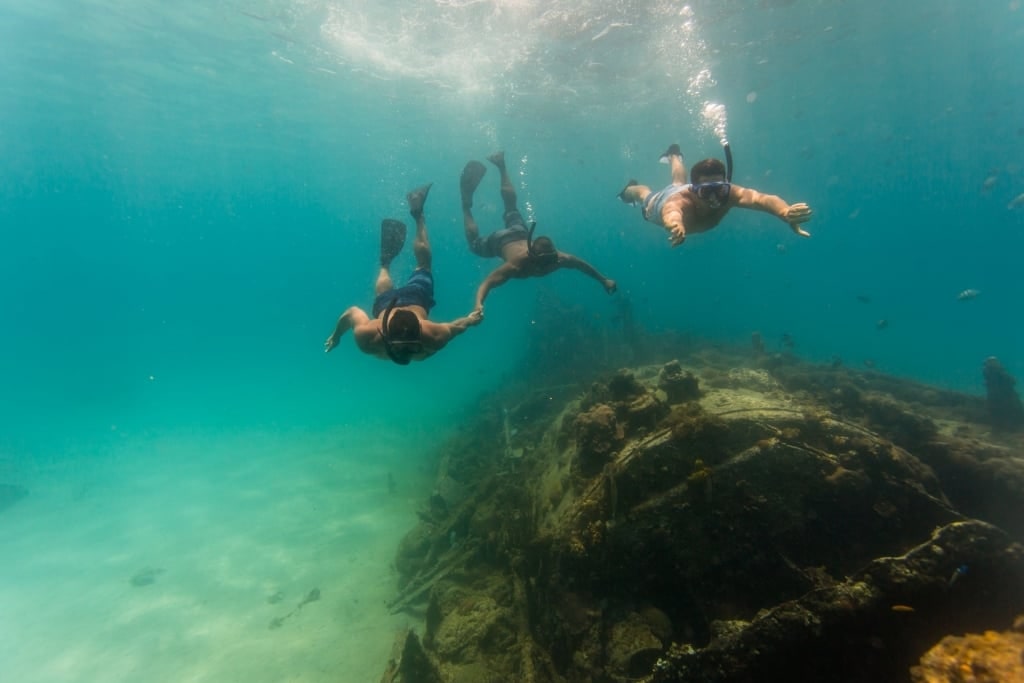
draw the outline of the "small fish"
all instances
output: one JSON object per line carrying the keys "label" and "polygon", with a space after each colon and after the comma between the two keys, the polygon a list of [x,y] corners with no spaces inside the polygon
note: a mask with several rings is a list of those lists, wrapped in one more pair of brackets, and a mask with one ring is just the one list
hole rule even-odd
{"label": "small fish", "polygon": [[987,192],[992,190],[996,185],[998,181],[998,177],[995,175],[989,175],[983,182],[982,187],[983,191]]}
{"label": "small fish", "polygon": [[130,583],[136,587],[141,587],[153,584],[160,575],[166,571],[162,568],[147,567],[137,572],[130,580]]}
{"label": "small fish", "polygon": [[1021,193],[1009,202],[1006,209],[1013,209],[1018,208],[1024,206],[1024,193]]}
{"label": "small fish", "polygon": [[867,304],[871,302],[870,296],[862,294],[858,294],[860,295],[856,295],[856,300],[863,304]]}
{"label": "small fish", "polygon": [[795,346],[795,341],[791,334],[787,333],[784,333],[781,338],[781,344],[786,348],[792,350]]}
{"label": "small fish", "polygon": [[896,604],[891,606],[891,611],[895,612],[908,613],[912,613],[916,611],[912,606],[901,604]]}
{"label": "small fish", "polygon": [[887,319],[879,319],[875,324],[876,330],[883,330],[887,328],[889,324]]}
{"label": "small fish", "polygon": [[863,365],[868,368],[873,370],[876,366],[875,360],[869,358],[863,360]]}
{"label": "small fish", "polygon": [[301,609],[304,605],[320,600],[321,594],[319,588],[313,588],[301,602],[297,605],[296,610]]}
{"label": "small fish", "polygon": [[962,301],[968,301],[976,298],[980,293],[980,291],[975,289],[966,289],[957,294],[957,300]]}
{"label": "small fish", "polygon": [[947,583],[947,587],[952,587],[959,578],[967,573],[969,568],[965,563],[956,568]]}

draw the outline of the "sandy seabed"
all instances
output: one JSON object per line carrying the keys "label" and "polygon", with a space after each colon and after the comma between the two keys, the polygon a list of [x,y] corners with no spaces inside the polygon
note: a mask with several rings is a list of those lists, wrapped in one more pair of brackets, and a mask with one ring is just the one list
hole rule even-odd
{"label": "sandy seabed", "polygon": [[[403,437],[331,433],[244,433],[122,437],[96,451],[21,469],[31,494],[0,515],[0,680],[24,683],[145,681],[360,682],[380,680],[396,630],[408,624],[408,617],[389,614],[384,602],[395,593],[395,574],[391,565],[399,538],[415,524],[414,506],[424,494],[414,486],[415,475],[402,468]],[[388,471],[396,473],[397,492],[388,492]]]}

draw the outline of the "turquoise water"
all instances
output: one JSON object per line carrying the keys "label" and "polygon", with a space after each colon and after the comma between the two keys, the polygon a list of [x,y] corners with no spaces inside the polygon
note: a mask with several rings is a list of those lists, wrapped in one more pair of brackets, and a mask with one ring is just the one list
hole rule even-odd
{"label": "turquoise water", "polygon": [[[1024,72],[1018,67],[1024,15],[1019,2],[701,1],[692,4],[534,1],[375,3],[318,1],[187,2],[37,0],[0,6],[0,320],[0,479],[33,492],[0,519],[0,534],[22,534],[42,499],[75,516],[76,499],[44,495],[58,478],[89,472],[99,454],[131,458],[154,440],[202,433],[206,448],[237,448],[226,435],[267,432],[297,440],[332,433],[336,461],[354,470],[366,466],[362,445],[385,433],[396,445],[384,459],[399,471],[416,471],[447,431],[456,428],[478,393],[495,389],[521,361],[537,293],[553,289],[600,321],[613,319],[617,301],[574,272],[508,285],[490,295],[486,321],[426,363],[400,368],[359,354],[349,338],[326,357],[321,346],[345,306],[370,306],[381,218],[407,218],[403,195],[416,185],[435,182],[427,207],[437,285],[435,320],[450,320],[471,310],[476,284],[495,264],[469,255],[462,234],[457,177],[465,161],[505,149],[524,209],[561,248],[587,260],[616,280],[645,330],[675,330],[729,344],[745,344],[755,329],[773,346],[788,333],[806,358],[845,361],[980,394],[982,360],[994,354],[1018,377],[1024,376],[1021,261],[1024,209],[1009,206],[1024,190]],[[715,123],[723,125],[736,154],[736,182],[813,206],[809,241],[767,215],[735,210],[719,228],[669,250],[663,234],[614,198],[630,176],[658,188],[669,179],[656,157],[675,141],[691,161],[720,153]],[[497,175],[492,168],[478,193],[476,216],[486,231],[499,221]],[[297,467],[283,446],[280,457],[266,456],[268,482]],[[409,250],[394,265],[399,278],[413,267]],[[708,103],[724,106],[725,120],[705,117]],[[975,300],[956,300],[968,288],[981,292]],[[213,459],[207,478],[223,474]]]}

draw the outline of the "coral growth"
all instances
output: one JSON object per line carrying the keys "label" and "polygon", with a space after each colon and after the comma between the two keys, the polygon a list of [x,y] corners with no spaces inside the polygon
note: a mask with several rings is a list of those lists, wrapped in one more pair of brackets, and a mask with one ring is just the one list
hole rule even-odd
{"label": "coral growth", "polygon": [[1014,631],[998,632],[986,631],[982,634],[968,634],[964,636],[947,636],[921,658],[920,665],[911,668],[911,680],[915,683],[1007,683],[1013,681],[1024,681],[1024,632],[1024,628],[1019,618]]}

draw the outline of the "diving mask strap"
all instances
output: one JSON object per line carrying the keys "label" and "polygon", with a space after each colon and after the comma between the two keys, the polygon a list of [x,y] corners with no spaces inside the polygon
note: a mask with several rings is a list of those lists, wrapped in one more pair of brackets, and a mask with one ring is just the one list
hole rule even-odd
{"label": "diving mask strap", "polygon": [[399,297],[396,294],[389,303],[386,308],[383,315],[381,329],[383,338],[387,341],[389,336],[389,331],[390,317],[397,303]]}
{"label": "diving mask strap", "polygon": [[393,349],[389,333],[391,315],[398,301],[397,293],[386,308],[382,319],[381,328],[382,338],[386,353],[391,360],[397,364],[404,365],[409,364],[410,359],[399,356]]}
{"label": "diving mask strap", "polygon": [[731,182],[733,171],[733,158],[730,143],[726,142],[723,145],[724,152],[726,160],[726,168],[727,172],[726,174],[727,182]]}

